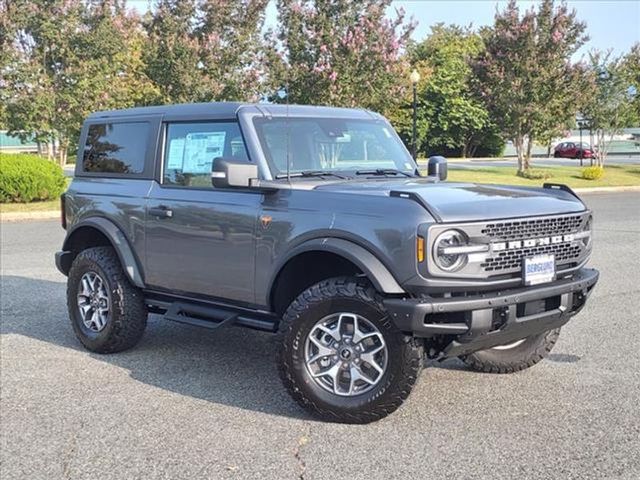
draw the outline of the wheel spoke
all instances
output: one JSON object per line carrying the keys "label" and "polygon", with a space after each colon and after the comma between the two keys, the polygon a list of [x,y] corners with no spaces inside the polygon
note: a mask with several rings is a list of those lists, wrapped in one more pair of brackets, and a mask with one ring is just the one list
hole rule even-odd
{"label": "wheel spoke", "polygon": [[337,361],[334,365],[324,370],[319,371],[311,375],[315,378],[324,377],[326,376],[332,379],[333,383],[333,389],[334,393],[338,393],[338,379],[341,368],[341,363]]}
{"label": "wheel spoke", "polygon": [[369,338],[379,338],[382,343],[383,341],[381,334],[377,332],[363,333],[359,331],[355,333],[354,332],[354,336],[353,340],[354,344],[357,344],[364,340],[368,339]]}
{"label": "wheel spoke", "polygon": [[375,380],[368,378],[360,369],[360,368],[354,365],[351,365],[350,370],[350,376],[349,395],[353,394],[356,387],[356,381],[361,380],[371,385],[375,384]]}
{"label": "wheel spoke", "polygon": [[82,303],[84,304],[78,305],[83,319],[84,321],[85,319],[86,321],[88,312],[92,309],[91,305],[87,303]]}
{"label": "wheel spoke", "polygon": [[375,359],[375,355],[385,347],[381,346],[369,352],[361,354],[360,358],[368,364],[370,365],[381,374],[383,373],[384,369],[378,363]]}
{"label": "wheel spoke", "polygon": [[90,319],[90,325],[94,325],[97,331],[98,330],[100,329],[99,320],[99,315],[96,309],[92,309],[92,311]]}
{"label": "wheel spoke", "polygon": [[325,345],[319,340],[313,336],[310,336],[309,339],[316,347],[318,351],[314,356],[307,361],[308,366],[313,363],[322,358],[337,354],[336,350]]}
{"label": "wheel spoke", "polygon": [[318,325],[317,328],[323,332],[331,336],[334,340],[339,341],[341,339],[339,331],[335,329],[330,329],[327,327],[323,325]]}
{"label": "wheel spoke", "polygon": [[102,329],[106,323],[106,315],[105,315],[101,312],[98,310],[96,313],[96,317],[98,325],[96,326],[100,329]]}
{"label": "wheel spoke", "polygon": [[91,284],[87,276],[83,276],[81,280],[81,284],[82,288],[81,294],[86,297],[87,297],[91,294],[92,288],[91,289]]}

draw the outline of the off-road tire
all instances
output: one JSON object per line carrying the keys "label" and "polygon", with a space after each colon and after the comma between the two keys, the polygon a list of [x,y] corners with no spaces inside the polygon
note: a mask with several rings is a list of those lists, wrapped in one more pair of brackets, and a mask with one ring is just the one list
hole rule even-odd
{"label": "off-road tire", "polygon": [[[73,262],[69,272],[67,286],[67,304],[73,329],[78,339],[88,350],[98,353],[113,353],[123,351],[132,347],[138,343],[142,336],[146,327],[148,312],[140,290],[131,284],[127,277],[113,248],[109,247],[95,247],[84,250],[77,255]],[[104,328],[98,332],[94,332],[85,326],[79,313],[77,303],[78,285],[83,275],[88,271],[97,272],[106,283],[111,297],[111,306],[109,318]]]}
{"label": "off-road tire", "polygon": [[[382,298],[366,279],[346,277],[326,280],[312,286],[299,295],[287,309],[280,324],[278,337],[277,364],[280,376],[287,391],[301,406],[316,416],[327,421],[362,424],[379,420],[396,410],[408,397],[420,373],[424,360],[422,343],[400,332],[390,319],[382,303]],[[372,389],[362,394],[348,397],[339,396],[322,389],[310,376],[304,360],[304,346],[308,332],[324,316],[341,311],[357,313],[372,322],[383,336],[388,349],[388,365],[379,383]]]}
{"label": "off-road tire", "polygon": [[501,374],[512,373],[529,368],[535,365],[545,358],[549,354],[556,343],[560,333],[560,327],[537,335],[529,337],[521,344],[509,349],[503,350],[491,349],[479,351],[466,356],[460,357],[464,363],[474,370],[486,373],[496,373]]}

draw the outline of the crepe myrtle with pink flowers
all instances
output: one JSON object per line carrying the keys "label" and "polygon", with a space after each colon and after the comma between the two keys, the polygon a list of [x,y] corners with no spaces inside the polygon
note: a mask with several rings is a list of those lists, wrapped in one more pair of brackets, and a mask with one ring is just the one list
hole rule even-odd
{"label": "crepe myrtle with pink flowers", "polygon": [[272,63],[271,73],[274,78],[282,79],[282,86],[289,92],[289,102],[303,104],[323,104],[339,106],[368,108],[386,113],[403,101],[410,85],[397,79],[406,77],[408,63],[403,53],[415,25],[414,21],[406,21],[404,10],[396,8],[394,19],[385,15],[392,0],[370,0],[355,2],[349,0],[325,1],[278,0],[277,4],[279,13],[279,27],[270,37],[278,52]]}

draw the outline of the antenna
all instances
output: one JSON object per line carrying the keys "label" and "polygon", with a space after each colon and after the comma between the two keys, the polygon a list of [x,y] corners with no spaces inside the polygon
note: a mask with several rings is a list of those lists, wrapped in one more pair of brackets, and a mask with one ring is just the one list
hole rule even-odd
{"label": "antenna", "polygon": [[290,176],[290,136],[289,113],[289,83],[287,80],[286,89],[286,113],[285,118],[286,140],[286,172],[287,180],[289,184],[291,183]]}

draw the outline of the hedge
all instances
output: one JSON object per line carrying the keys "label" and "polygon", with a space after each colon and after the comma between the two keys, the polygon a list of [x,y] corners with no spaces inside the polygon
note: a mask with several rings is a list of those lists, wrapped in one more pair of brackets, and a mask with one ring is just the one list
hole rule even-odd
{"label": "hedge", "polygon": [[604,174],[604,169],[599,166],[590,166],[582,170],[582,178],[588,180],[598,180],[602,178]]}
{"label": "hedge", "polygon": [[54,163],[39,156],[27,154],[0,154],[0,203],[21,203],[50,200],[59,197],[64,190],[66,185],[64,173],[61,167]]}

